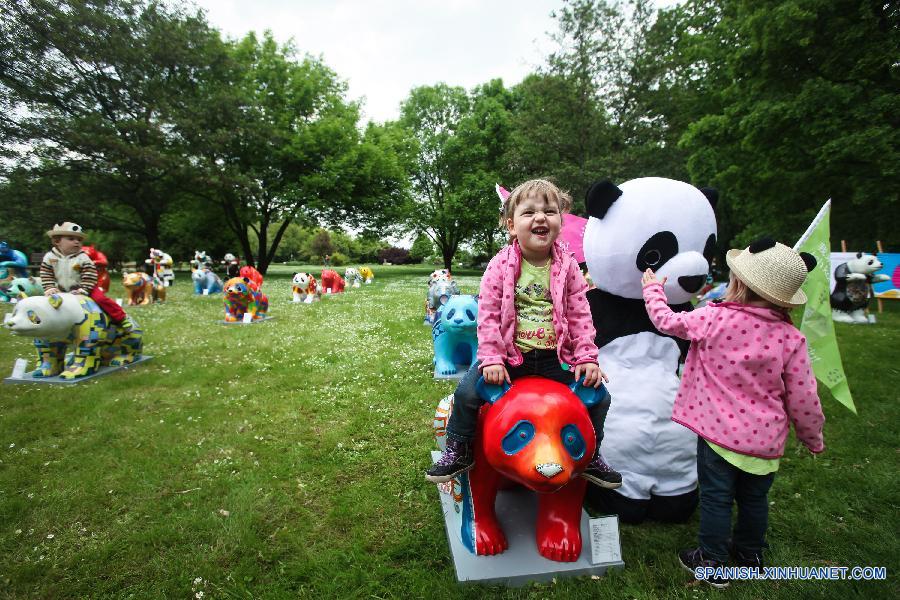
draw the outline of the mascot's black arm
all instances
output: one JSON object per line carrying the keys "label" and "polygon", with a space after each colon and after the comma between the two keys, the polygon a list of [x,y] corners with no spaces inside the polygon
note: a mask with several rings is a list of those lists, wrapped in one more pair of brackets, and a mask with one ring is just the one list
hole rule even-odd
{"label": "mascot's black arm", "polygon": [[[595,342],[599,349],[617,338],[642,332],[648,331],[664,337],[669,337],[676,341],[681,352],[680,363],[685,360],[690,342],[674,336],[668,336],[659,332],[653,325],[646,310],[643,299],[633,299],[620,297],[596,288],[586,292],[596,333]],[[675,312],[693,311],[693,305],[689,302],[681,304],[670,304],[669,307]]]}

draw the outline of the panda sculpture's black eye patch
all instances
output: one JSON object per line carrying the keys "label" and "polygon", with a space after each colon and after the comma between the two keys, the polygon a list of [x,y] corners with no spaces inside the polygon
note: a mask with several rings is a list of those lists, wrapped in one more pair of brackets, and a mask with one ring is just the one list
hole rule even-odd
{"label": "panda sculpture's black eye patch", "polygon": [[655,234],[648,239],[637,253],[636,262],[637,269],[642,272],[648,268],[657,270],[678,253],[678,242],[676,237],[672,232],[664,231]]}

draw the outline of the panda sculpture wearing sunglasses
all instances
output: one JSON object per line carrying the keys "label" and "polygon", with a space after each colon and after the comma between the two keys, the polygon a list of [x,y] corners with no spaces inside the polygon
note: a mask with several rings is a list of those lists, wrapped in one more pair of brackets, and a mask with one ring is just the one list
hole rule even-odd
{"label": "panda sculpture wearing sunglasses", "polygon": [[613,491],[589,486],[588,503],[603,511],[617,513],[623,522],[638,523],[646,519],[668,522],[685,522],[697,507],[696,434],[671,421],[672,407],[679,385],[678,368],[686,355],[688,343],[660,333],[650,322],[642,297],[641,273],[651,267],[660,279],[666,276],[665,293],[674,311],[692,310],[691,298],[705,283],[716,241],[715,190],[702,190],[686,183],[663,178],[649,177],[629,181],[617,186],[607,181],[595,183],[587,193],[586,205],[589,218],[582,243],[588,270],[597,288],[587,293],[597,334],[600,365],[610,378],[607,386],[613,399],[605,424],[602,452],[607,463],[623,475],[623,487]]}

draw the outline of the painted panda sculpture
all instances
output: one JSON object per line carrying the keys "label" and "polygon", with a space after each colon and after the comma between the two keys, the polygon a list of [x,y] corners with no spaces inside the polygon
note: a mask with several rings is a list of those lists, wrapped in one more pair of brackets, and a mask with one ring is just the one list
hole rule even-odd
{"label": "painted panda sculpture", "polygon": [[603,455],[607,463],[622,474],[623,486],[614,492],[590,486],[587,503],[600,510],[617,513],[623,522],[638,523],[648,518],[669,523],[686,521],[697,506],[696,435],[671,420],[672,407],[679,385],[678,369],[686,354],[688,343],[660,333],[651,323],[642,300],[641,275],[648,267],[668,280],[664,289],[674,311],[692,310],[691,298],[704,284],[716,243],[715,190],[701,190],[687,183],[650,176],[629,181],[617,186],[607,181],[595,183],[587,193],[586,205],[589,218],[583,241],[585,260],[596,287],[587,294],[597,335],[600,365],[609,377],[608,389],[614,399],[606,420]]}
{"label": "painted panda sculpture", "polygon": [[191,275],[194,287],[194,295],[203,295],[205,290],[207,295],[214,294],[222,292],[223,286],[222,279],[210,269],[205,267],[193,270]]}
{"label": "painted panda sculpture", "polygon": [[886,281],[890,279],[887,275],[875,273],[883,268],[883,264],[876,256],[858,252],[855,258],[839,265],[834,271],[835,287],[830,297],[834,321],[849,323],[869,323],[864,311],[868,306],[871,294],[871,284]]}
{"label": "painted panda sculpture", "polygon": [[361,286],[363,278],[359,270],[353,267],[346,267],[344,277],[346,283],[349,287],[356,288],[362,287]]}
{"label": "painted panda sculpture", "polygon": [[[37,378],[57,376],[72,381],[93,374],[103,365],[119,366],[132,363],[142,357],[142,331],[134,319],[130,318],[132,327],[127,330],[111,322],[110,317],[88,296],[63,293],[47,297],[39,296],[22,299],[4,319],[3,326],[16,335],[33,337],[38,356],[38,365],[31,375]],[[67,358],[67,350],[71,347],[72,352]]]}
{"label": "painted panda sculpture", "polygon": [[292,283],[292,300],[296,303],[310,303],[321,298],[321,288],[312,274],[303,272],[298,272],[293,274]]}
{"label": "painted panda sculpture", "polygon": [[242,322],[245,313],[250,313],[252,322],[266,318],[268,307],[268,299],[266,295],[252,287],[252,281],[248,278],[237,277],[229,280],[225,283],[224,294],[225,322]]}
{"label": "painted panda sculpture", "polygon": [[374,273],[370,267],[364,266],[360,266],[358,270],[361,276],[366,284],[371,284],[374,279]]}
{"label": "painted panda sculpture", "polygon": [[458,374],[458,365],[465,365],[468,369],[475,363],[478,343],[476,330],[477,326],[478,304],[476,295],[456,295],[450,297],[448,301],[440,307],[436,314],[432,332],[434,348],[435,375],[444,377]]}
{"label": "painted panda sculpture", "polygon": [[13,299],[20,300],[26,297],[37,296],[43,295],[43,288],[39,279],[32,277],[16,278],[11,280],[0,282],[0,302],[11,302]]}
{"label": "painted panda sculpture", "polygon": [[335,271],[330,269],[326,269],[321,272],[320,280],[322,289],[326,295],[333,294],[343,293],[345,288],[345,280]]}
{"label": "painted panda sculpture", "polygon": [[[474,468],[459,477],[453,487],[460,490],[454,497],[462,517],[459,532],[464,546],[475,555],[498,555],[508,549],[508,542],[496,516],[495,503],[498,491],[514,483],[538,493],[538,510],[536,522],[536,542],[538,553],[551,560],[569,562],[578,560],[582,547],[580,523],[586,480],[578,476],[590,461],[595,449],[595,434],[585,406],[604,400],[608,392],[603,388],[582,387],[578,382],[568,386],[544,378],[531,376],[517,379],[511,387],[487,385],[481,379],[477,388],[486,401],[479,415]],[[452,396],[446,409],[439,408],[435,423],[435,433],[440,444],[452,406]]]}
{"label": "painted panda sculpture", "polygon": [[440,306],[446,303],[452,296],[460,294],[460,290],[455,280],[442,280],[435,282],[429,286],[426,301],[426,306],[424,324],[431,326],[434,322],[436,313]]}

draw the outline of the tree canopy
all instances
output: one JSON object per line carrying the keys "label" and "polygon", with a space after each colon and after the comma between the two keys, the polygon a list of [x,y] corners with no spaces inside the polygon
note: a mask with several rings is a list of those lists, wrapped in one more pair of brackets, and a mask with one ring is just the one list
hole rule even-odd
{"label": "tree canopy", "polygon": [[898,174],[900,11],[890,3],[855,0],[692,0],[657,11],[648,0],[565,0],[555,13],[554,49],[532,73],[510,88],[497,78],[467,89],[442,82],[410,89],[396,122],[362,123],[359,102],[347,98],[347,83],[321,59],[299,50],[295,43],[278,44],[269,31],[226,41],[196,9],[150,0],[0,0],[0,238],[43,248],[43,232],[51,223],[74,219],[100,234],[101,242],[133,256],[160,245],[187,254],[193,245],[220,252],[235,251],[263,271],[276,259],[314,256],[312,241],[325,227],[338,255],[377,257],[391,234],[419,236],[414,258],[423,258],[428,236],[447,269],[460,254],[480,263],[504,243],[494,183],[510,187],[534,177],[550,178],[572,193],[577,213],[593,180],[664,176],[719,188],[719,237],[725,245],[740,245],[764,232],[791,243],[827,198],[833,199],[833,237],[868,250],[878,238],[890,249],[899,248],[900,178]]}

